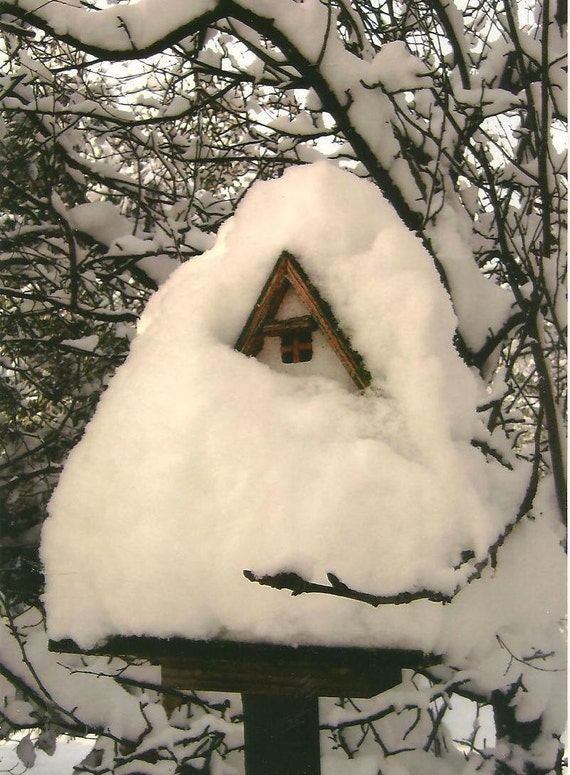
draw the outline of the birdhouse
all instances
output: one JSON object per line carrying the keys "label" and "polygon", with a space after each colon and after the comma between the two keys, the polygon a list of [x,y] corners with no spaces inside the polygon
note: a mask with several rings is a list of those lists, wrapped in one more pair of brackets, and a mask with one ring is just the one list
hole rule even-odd
{"label": "birdhouse", "polygon": [[[454,349],[455,316],[430,257],[374,186],[325,162],[286,172],[280,180],[256,184],[208,252],[180,267],[149,302],[127,361],[116,373],[80,443],[71,454],[52,500],[42,539],[48,631],[54,648],[147,657],[163,665],[163,680],[182,688],[240,691],[246,698],[246,758],[249,773],[261,772],[268,762],[254,754],[266,734],[261,719],[275,717],[265,701],[275,695],[311,708],[308,773],[317,771],[316,697],[326,695],[369,696],[397,683],[401,668],[417,665],[423,654],[439,653],[444,615],[441,606],[421,599],[443,600],[468,579],[515,509],[504,486],[508,472],[470,443],[481,427],[476,414],[479,386]],[[273,773],[291,772],[272,759]]]}

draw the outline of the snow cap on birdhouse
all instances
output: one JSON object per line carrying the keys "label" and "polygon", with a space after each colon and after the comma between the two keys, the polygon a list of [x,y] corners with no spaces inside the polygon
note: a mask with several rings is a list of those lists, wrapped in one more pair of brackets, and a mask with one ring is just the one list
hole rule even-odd
{"label": "snow cap on birdhouse", "polygon": [[278,180],[256,183],[231,219],[220,229],[214,248],[178,268],[149,302],[127,360],[112,379],[82,440],[70,455],[52,500],[42,539],[49,635],[53,639],[71,638],[85,648],[110,635],[174,636],[301,644],[429,647],[439,628],[439,606],[418,603],[379,612],[356,602],[322,595],[292,595],[247,581],[244,569],[259,577],[291,572],[317,584],[335,577],[351,588],[382,596],[426,589],[448,594],[467,578],[516,509],[519,493],[512,473],[471,444],[486,433],[475,413],[481,387],[453,348],[456,316],[428,253],[372,184],[324,162],[289,170]]}

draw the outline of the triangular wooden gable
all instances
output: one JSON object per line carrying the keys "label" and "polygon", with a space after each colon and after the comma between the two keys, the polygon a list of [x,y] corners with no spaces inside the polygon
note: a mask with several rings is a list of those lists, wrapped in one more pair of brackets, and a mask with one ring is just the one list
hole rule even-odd
{"label": "triangular wooden gable", "polygon": [[[283,252],[276,263],[235,345],[235,349],[249,356],[256,356],[262,349],[265,337],[286,332],[292,329],[310,331],[317,328],[321,331],[355,384],[360,390],[370,385],[371,377],[360,354],[351,347],[349,340],[340,328],[329,305],[323,299],[295,257],[287,252]],[[286,294],[292,288],[308,310],[309,315],[283,320],[277,320],[276,316]]]}

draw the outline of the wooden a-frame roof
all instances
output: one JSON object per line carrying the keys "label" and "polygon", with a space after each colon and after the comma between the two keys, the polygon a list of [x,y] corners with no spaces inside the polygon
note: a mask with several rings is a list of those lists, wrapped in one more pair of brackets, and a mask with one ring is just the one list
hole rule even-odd
{"label": "wooden a-frame roof", "polygon": [[276,315],[287,292],[292,288],[309,311],[317,328],[321,331],[355,384],[360,389],[367,388],[371,381],[371,377],[360,354],[353,349],[348,338],[341,329],[329,305],[322,297],[298,261],[291,253],[283,251],[277,261],[235,345],[235,349],[249,356],[256,356],[262,348],[265,336],[273,329],[287,327],[286,321],[276,321]]}

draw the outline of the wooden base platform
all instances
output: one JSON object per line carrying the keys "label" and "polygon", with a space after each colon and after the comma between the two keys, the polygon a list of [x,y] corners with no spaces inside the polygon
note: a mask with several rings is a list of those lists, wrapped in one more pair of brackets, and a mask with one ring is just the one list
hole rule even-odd
{"label": "wooden base platform", "polygon": [[[371,697],[400,683],[402,668],[415,668],[435,662],[417,651],[318,646],[290,646],[262,643],[240,643],[228,641],[195,641],[178,638],[167,639],[117,636],[90,650],[82,650],[71,640],[49,641],[50,651],[145,659],[162,667],[162,686],[180,691],[192,690],[242,693],[244,713],[245,757],[246,775],[320,775],[318,696]],[[165,692],[163,699],[165,708],[169,714],[181,701]]]}

